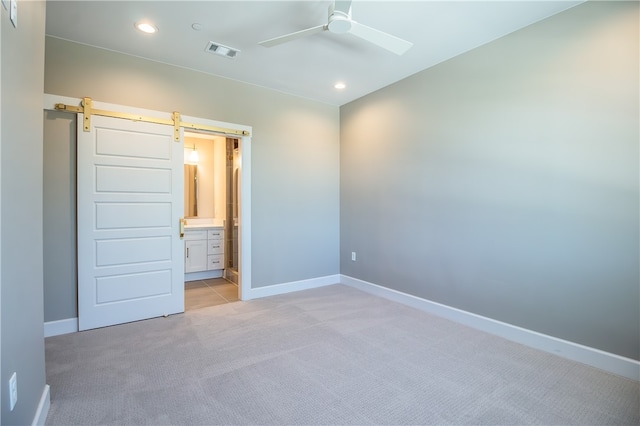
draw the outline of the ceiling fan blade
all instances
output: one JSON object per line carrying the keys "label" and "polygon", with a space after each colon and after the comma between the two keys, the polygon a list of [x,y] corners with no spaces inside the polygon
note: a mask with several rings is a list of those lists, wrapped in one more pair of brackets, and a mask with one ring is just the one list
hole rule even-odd
{"label": "ceiling fan blade", "polygon": [[336,11],[340,11],[347,15],[350,15],[351,5],[352,1],[350,0],[337,0],[334,2],[334,6],[333,10]]}
{"label": "ceiling fan blade", "polygon": [[354,21],[351,21],[352,26],[348,32],[353,35],[370,42],[374,44],[398,55],[404,54],[407,50],[413,46],[413,43],[407,41],[375,29],[369,27]]}
{"label": "ceiling fan blade", "polygon": [[274,38],[259,42],[259,44],[265,47],[272,47],[281,44],[310,35],[321,32],[326,30],[326,24],[318,26],[296,32]]}

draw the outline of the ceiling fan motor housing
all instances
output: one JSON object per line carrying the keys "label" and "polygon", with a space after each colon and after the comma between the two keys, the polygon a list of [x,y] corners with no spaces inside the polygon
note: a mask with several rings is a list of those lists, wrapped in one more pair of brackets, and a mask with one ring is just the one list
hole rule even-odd
{"label": "ceiling fan motor housing", "polygon": [[330,6],[329,11],[329,16],[327,28],[332,33],[341,34],[346,33],[350,31],[352,26],[352,22],[351,18],[349,14],[338,10],[333,10],[333,6]]}

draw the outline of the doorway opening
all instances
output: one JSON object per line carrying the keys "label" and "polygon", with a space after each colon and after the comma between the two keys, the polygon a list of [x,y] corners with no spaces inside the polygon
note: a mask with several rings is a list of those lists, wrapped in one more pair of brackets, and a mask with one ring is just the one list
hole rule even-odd
{"label": "doorway opening", "polygon": [[239,283],[239,266],[240,262],[239,239],[240,192],[241,162],[240,139],[212,133],[188,131],[184,133],[184,202],[185,234],[185,311],[232,302],[240,300]]}

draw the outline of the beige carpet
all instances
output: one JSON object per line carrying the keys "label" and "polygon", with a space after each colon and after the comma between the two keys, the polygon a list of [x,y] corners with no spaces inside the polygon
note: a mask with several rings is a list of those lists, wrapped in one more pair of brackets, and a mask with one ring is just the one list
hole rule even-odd
{"label": "beige carpet", "polygon": [[196,310],[189,313],[46,339],[47,382],[51,387],[51,405],[47,425],[119,424],[123,425],[304,424],[449,424],[640,425],[640,396],[639,383],[542,352],[343,286],[333,286],[246,302],[240,302]]}

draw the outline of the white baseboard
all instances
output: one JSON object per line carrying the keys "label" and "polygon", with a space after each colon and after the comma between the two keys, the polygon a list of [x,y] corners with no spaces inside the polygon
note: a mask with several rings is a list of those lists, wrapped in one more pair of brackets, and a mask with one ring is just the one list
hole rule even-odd
{"label": "white baseboard", "polygon": [[44,426],[50,407],[50,386],[47,384],[45,384],[41,398],[37,408],[37,410],[32,423],[33,426]]}
{"label": "white baseboard", "polygon": [[47,322],[44,323],[44,338],[53,336],[78,332],[78,318],[71,318],[67,319]]}
{"label": "white baseboard", "polygon": [[304,290],[331,285],[340,283],[340,274],[326,276],[305,280],[290,282],[268,286],[249,289],[248,295],[249,297],[242,300],[247,300],[282,294],[292,292]]}
{"label": "white baseboard", "polygon": [[[248,297],[245,297],[241,300],[248,300],[314,288],[340,283],[340,274],[327,276],[304,280],[291,282],[268,286],[248,289]],[[44,338],[53,336],[78,332],[78,318],[69,318],[69,319],[47,322],[44,323]]]}
{"label": "white baseboard", "polygon": [[507,339],[524,345],[598,368],[633,380],[640,381],[640,361],[631,359],[547,335],[475,314],[378,285],[344,275],[340,275],[340,282],[351,287],[454,321]]}

